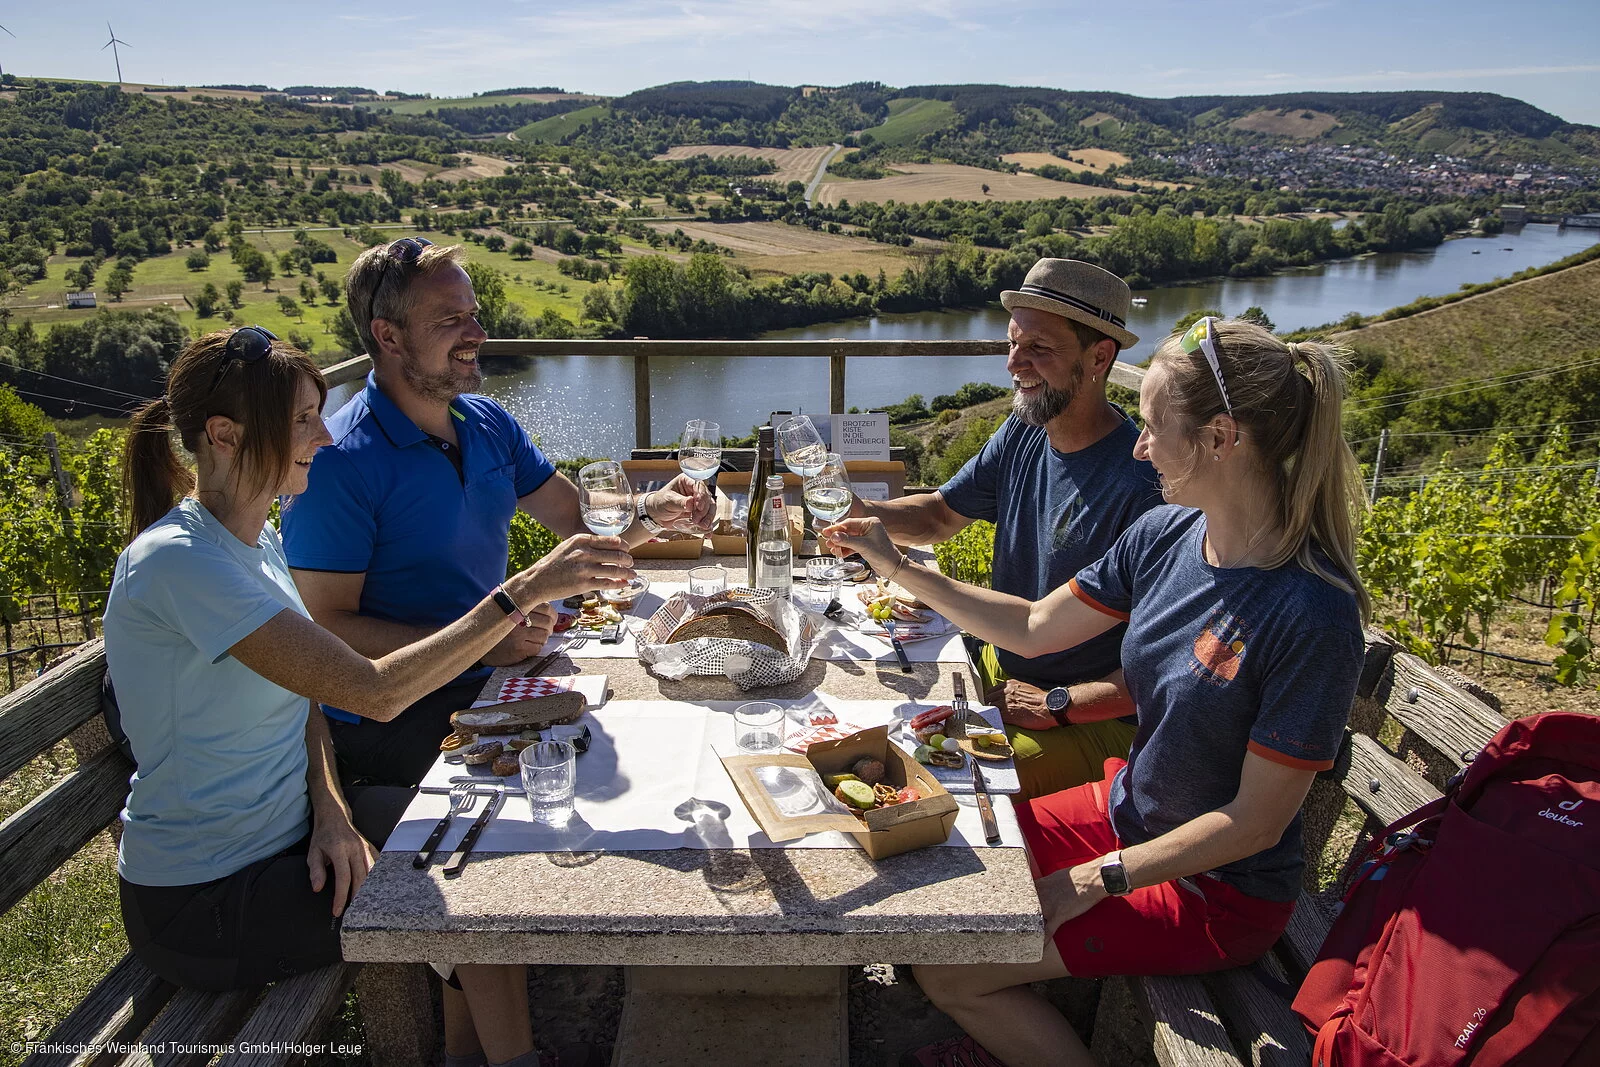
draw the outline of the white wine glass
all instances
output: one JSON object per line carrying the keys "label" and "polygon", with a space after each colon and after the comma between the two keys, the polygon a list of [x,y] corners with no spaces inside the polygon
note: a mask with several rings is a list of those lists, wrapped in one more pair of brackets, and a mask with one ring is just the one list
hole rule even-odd
{"label": "white wine glass", "polygon": [[776,433],[784,461],[791,472],[802,477],[809,477],[821,470],[827,455],[827,450],[815,426],[807,415],[799,415],[786,420],[777,427]]}
{"label": "white wine glass", "polygon": [[805,479],[803,491],[805,505],[812,516],[820,522],[831,524],[837,522],[848,514],[852,503],[853,493],[843,460],[838,453],[826,453],[823,465],[816,473]]}
{"label": "white wine glass", "polygon": [[634,523],[634,491],[620,464],[613,460],[604,460],[588,464],[579,471],[578,482],[580,510],[583,521],[594,534],[602,536],[619,536]]}
{"label": "white wine glass", "polygon": [[721,464],[722,437],[718,423],[692,419],[686,425],[681,438],[679,450],[679,466],[684,474],[697,481],[704,482],[716,475]]}

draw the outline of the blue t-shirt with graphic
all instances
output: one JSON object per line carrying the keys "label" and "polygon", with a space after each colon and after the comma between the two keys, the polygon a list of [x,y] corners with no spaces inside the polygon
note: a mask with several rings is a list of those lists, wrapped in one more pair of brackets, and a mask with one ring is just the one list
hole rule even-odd
{"label": "blue t-shirt with graphic", "polygon": [[[1134,520],[1163,501],[1153,466],[1131,456],[1139,431],[1129,419],[1089,447],[1067,454],[1051,447],[1045,428],[1030,426],[1009,416],[979,453],[940,489],[945,503],[965,518],[988,520],[996,525],[991,585],[994,590],[1037,601],[1104,556]],[[1124,627],[1119,626],[1073,649],[1027,658],[997,647],[997,660],[1008,676],[1043,689],[1103,678],[1117,669]]]}
{"label": "blue t-shirt with graphic", "polygon": [[[1104,559],[1081,572],[1073,582],[1074,593],[1091,606],[1129,621],[1122,657],[1128,687],[1137,710],[1138,727],[1127,765],[1112,784],[1110,795],[1112,826],[1126,844],[1143,843],[1235,799],[1246,752],[1308,771],[1330,769],[1338,751],[1363,662],[1364,640],[1356,597],[1292,562],[1272,570],[1212,567],[1204,559],[1205,516],[1198,510],[1168,505],[1138,519]],[[1290,902],[1298,895],[1303,859],[1298,813],[1276,845],[1210,873],[1250,896]]]}

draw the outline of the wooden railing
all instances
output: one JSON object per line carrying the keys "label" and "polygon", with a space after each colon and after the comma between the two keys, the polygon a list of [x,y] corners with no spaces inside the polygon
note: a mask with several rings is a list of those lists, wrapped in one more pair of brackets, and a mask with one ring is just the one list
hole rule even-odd
{"label": "wooden railing", "polygon": [[[778,357],[827,358],[830,364],[829,412],[846,412],[846,363],[849,358],[878,358],[1004,356],[1009,348],[1006,340],[902,340],[872,341],[839,339],[802,341],[616,340],[564,340],[500,339],[485,342],[480,353],[487,357],[597,356],[632,357],[634,364],[635,447],[644,448],[651,446],[651,412],[650,357],[726,357],[749,358]],[[324,369],[330,388],[363,378],[371,370],[371,357],[361,356]],[[1143,378],[1143,368],[1119,362],[1112,366],[1110,381],[1136,390]]]}

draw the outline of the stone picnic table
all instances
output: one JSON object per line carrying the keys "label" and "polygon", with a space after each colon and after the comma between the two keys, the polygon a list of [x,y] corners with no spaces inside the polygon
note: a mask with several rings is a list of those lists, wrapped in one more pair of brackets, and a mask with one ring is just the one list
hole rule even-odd
{"label": "stone picnic table", "polygon": [[[439,862],[414,870],[410,853],[382,852],[344,918],[342,941],[347,960],[381,963],[437,961],[622,966],[627,991],[612,1064],[705,1064],[722,1055],[743,1063],[756,1048],[764,1065],[803,1067],[847,1062],[845,967],[874,963],[1037,962],[1043,953],[1043,921],[1024,848],[927,847],[875,862],[858,848],[681,848],[648,852],[474,853],[459,878],[445,879]],[[637,659],[556,659],[544,675],[602,671],[609,676],[610,699],[688,701],[792,698],[818,692],[849,700],[946,700],[951,680],[952,664],[916,663],[904,674],[891,655],[875,662],[814,660],[795,682],[742,694],[726,677],[691,677],[676,682],[655,677]],[[685,581],[688,569],[717,561],[729,568],[730,582],[742,579],[742,557],[706,557],[701,560],[639,560],[636,567],[653,582]],[[497,694],[501,681],[527,671],[526,663],[497,670],[484,692]],[[791,1039],[773,1042],[780,1027]]]}

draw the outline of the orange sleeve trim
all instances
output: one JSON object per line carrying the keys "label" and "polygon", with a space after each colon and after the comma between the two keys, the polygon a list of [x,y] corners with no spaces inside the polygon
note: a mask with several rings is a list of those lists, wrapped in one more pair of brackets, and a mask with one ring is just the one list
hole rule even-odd
{"label": "orange sleeve trim", "polygon": [[1099,612],[1121,621],[1126,622],[1130,620],[1130,614],[1112,609],[1100,603],[1082,590],[1075,578],[1069,579],[1068,587],[1073,596],[1095,611]]}
{"label": "orange sleeve trim", "polygon": [[1249,752],[1275,763],[1299,770],[1322,771],[1331,769],[1334,765],[1334,759],[1318,761],[1299,759],[1268,748],[1251,739],[1246,747]]}

